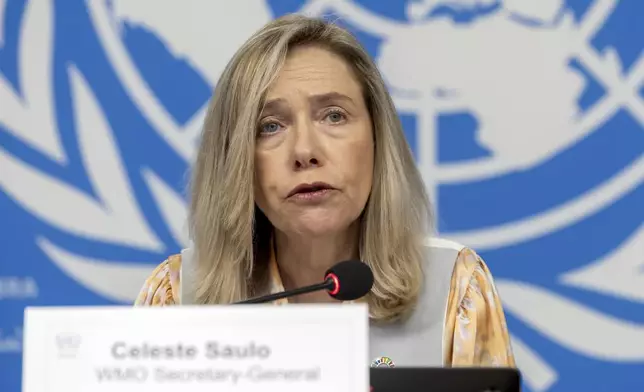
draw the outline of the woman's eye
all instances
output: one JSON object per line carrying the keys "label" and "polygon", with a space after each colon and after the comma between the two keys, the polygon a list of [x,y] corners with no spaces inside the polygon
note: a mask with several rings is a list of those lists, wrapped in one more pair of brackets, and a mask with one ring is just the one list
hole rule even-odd
{"label": "woman's eye", "polygon": [[261,129],[260,129],[262,133],[272,133],[276,132],[280,130],[280,126],[278,123],[274,122],[270,122],[261,125]]}
{"label": "woman's eye", "polygon": [[345,120],[345,118],[346,118],[344,114],[339,112],[331,112],[327,114],[326,118],[327,118],[329,122],[334,123],[339,123]]}

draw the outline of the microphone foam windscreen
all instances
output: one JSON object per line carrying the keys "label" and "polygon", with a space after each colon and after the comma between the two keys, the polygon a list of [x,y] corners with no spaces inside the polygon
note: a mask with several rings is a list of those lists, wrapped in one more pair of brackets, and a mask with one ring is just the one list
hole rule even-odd
{"label": "microphone foam windscreen", "polygon": [[370,267],[365,263],[358,260],[348,260],[339,263],[327,271],[326,276],[333,275],[336,277],[339,285],[339,290],[334,294],[330,292],[331,296],[339,300],[347,301],[359,299],[370,292],[374,282],[374,277]]}

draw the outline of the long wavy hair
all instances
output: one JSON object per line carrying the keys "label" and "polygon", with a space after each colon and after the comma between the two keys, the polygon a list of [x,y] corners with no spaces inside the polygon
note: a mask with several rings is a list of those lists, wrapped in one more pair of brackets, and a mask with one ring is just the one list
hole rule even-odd
{"label": "long wavy hair", "polygon": [[431,229],[431,209],[423,182],[403,133],[395,108],[376,65],[359,43],[349,32],[330,22],[320,19],[289,15],[270,22],[248,39],[231,59],[220,78],[209,106],[191,183],[190,227],[196,260],[196,304],[228,304],[262,293],[268,283],[268,267],[273,226],[256,206],[254,194],[254,160],[257,124],[267,90],[280,71],[291,49],[300,45],[317,45],[340,55],[352,68],[360,84],[372,120],[375,145],[374,175],[370,196],[360,219],[359,251],[361,259],[373,269],[375,281],[372,291],[366,296],[371,318],[378,321],[389,321],[403,318],[415,305],[423,281],[424,239]]}

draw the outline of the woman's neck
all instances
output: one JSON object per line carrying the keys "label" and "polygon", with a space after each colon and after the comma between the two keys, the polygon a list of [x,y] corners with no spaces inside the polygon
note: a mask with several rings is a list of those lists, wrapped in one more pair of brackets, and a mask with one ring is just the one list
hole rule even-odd
{"label": "woman's neck", "polygon": [[[338,262],[359,257],[359,233],[358,224],[355,224],[345,231],[315,238],[304,238],[297,236],[290,236],[277,230],[275,234],[274,251],[281,279],[285,290],[292,289],[319,283],[323,280],[325,272]],[[322,291],[294,297],[288,300],[292,302],[334,302],[332,298],[326,292]]]}

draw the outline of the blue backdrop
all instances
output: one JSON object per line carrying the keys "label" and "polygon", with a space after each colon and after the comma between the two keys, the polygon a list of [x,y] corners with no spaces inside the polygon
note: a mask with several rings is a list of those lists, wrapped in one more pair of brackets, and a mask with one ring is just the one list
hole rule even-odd
{"label": "blue backdrop", "polygon": [[474,247],[490,265],[506,309],[514,347],[527,391],[591,391],[644,390],[644,153],[644,3],[640,0],[431,0],[427,1],[305,0],[272,1],[122,0],[103,1],[1,0],[0,11],[0,391],[20,391],[22,313],[26,305],[130,304],[153,266],[186,244],[184,186],[207,101],[220,73],[235,49],[262,24],[285,13],[330,14],[357,35],[377,62],[391,90],[410,143],[436,205],[440,235]]}

